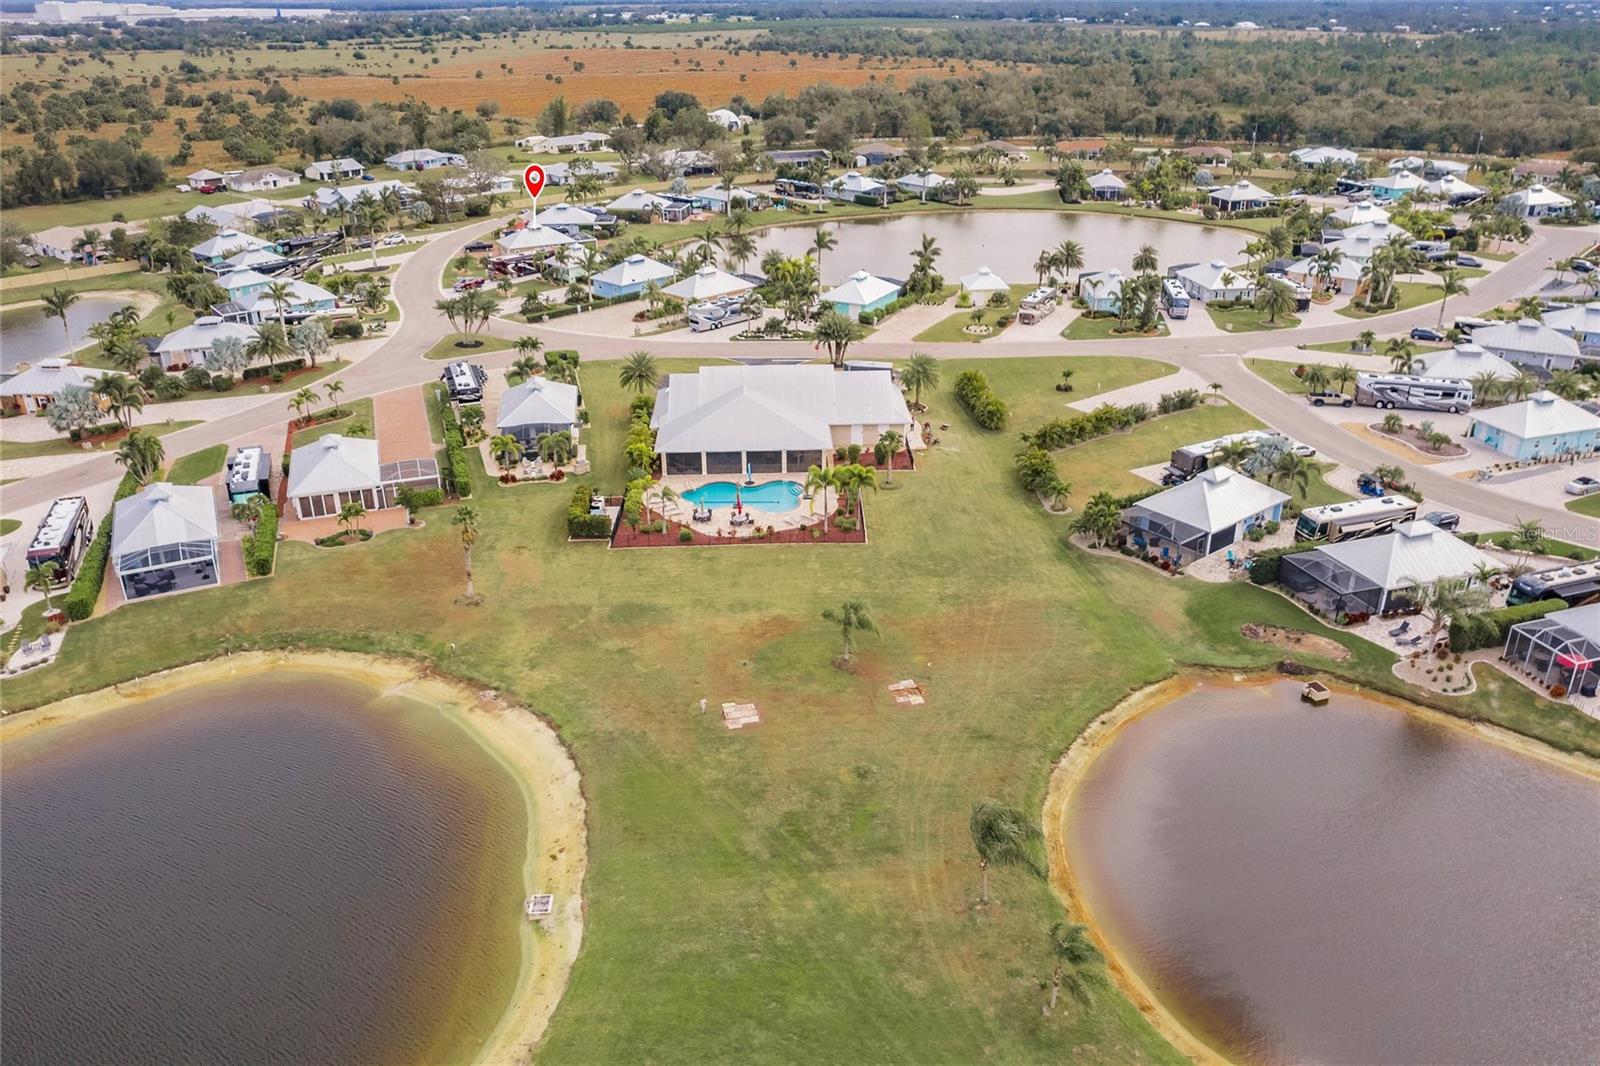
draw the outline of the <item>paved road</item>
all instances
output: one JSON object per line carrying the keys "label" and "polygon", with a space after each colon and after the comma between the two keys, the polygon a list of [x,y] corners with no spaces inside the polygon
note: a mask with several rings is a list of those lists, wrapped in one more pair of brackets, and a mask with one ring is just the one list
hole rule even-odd
{"label": "paved road", "polygon": [[[1306,413],[1301,403],[1262,380],[1241,363],[1250,351],[1347,339],[1360,326],[1391,333],[1437,322],[1437,306],[1425,306],[1369,320],[1237,336],[1170,337],[1114,341],[1068,341],[1046,333],[1035,343],[1009,345],[929,344],[863,341],[851,350],[863,358],[902,359],[916,351],[951,359],[1108,354],[1158,358],[1189,369],[1224,386],[1225,395],[1257,417],[1292,434],[1339,462],[1362,469],[1395,460],[1393,455]],[[490,221],[438,235],[409,257],[396,273],[393,293],[405,317],[383,346],[341,375],[347,401],[434,379],[441,366],[424,355],[451,330],[443,315],[434,310],[441,272],[463,244],[494,231],[499,222]],[[498,337],[538,336],[550,347],[577,347],[586,362],[621,358],[643,346],[664,357],[789,358],[810,353],[800,342],[720,341],[711,348],[700,338],[634,338],[600,337],[561,329],[559,323],[534,327],[497,318],[485,332]],[[1569,257],[1595,241],[1594,231],[1542,226],[1517,258],[1475,282],[1470,294],[1455,299],[1455,314],[1482,311],[1524,294],[1538,284],[1551,260]],[[1557,509],[1518,504],[1490,490],[1409,464],[1417,486],[1435,503],[1508,524],[1517,519],[1540,519],[1551,530],[1574,530],[1575,516]],[[240,437],[276,433],[286,418],[279,396],[260,405],[163,438],[169,455],[180,455]],[[14,511],[87,488],[120,474],[111,457],[103,453],[46,476],[32,478],[4,490],[6,510]],[[493,368],[510,364],[512,352],[486,354],[477,360]]]}

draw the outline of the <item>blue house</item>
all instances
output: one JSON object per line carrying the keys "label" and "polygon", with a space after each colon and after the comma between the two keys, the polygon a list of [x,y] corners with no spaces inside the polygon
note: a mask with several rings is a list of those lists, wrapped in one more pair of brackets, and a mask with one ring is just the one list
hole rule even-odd
{"label": "blue house", "polygon": [[1593,454],[1600,450],[1600,417],[1547,391],[1540,391],[1524,401],[1475,413],[1468,435],[1495,450],[1520,461],[1552,457]]}
{"label": "blue house", "polygon": [[611,298],[642,293],[651,282],[664,285],[676,277],[676,269],[641,254],[634,254],[591,277],[593,295],[598,298]]}
{"label": "blue house", "polygon": [[835,311],[855,320],[864,312],[876,311],[888,305],[900,296],[902,289],[898,283],[872,275],[864,270],[857,270],[844,282],[824,295],[824,301],[830,303]]}
{"label": "blue house", "polygon": [[1113,269],[1080,275],[1078,285],[1080,299],[1084,302],[1087,312],[1095,314],[1118,314],[1120,310],[1120,287],[1126,276],[1120,270]]}

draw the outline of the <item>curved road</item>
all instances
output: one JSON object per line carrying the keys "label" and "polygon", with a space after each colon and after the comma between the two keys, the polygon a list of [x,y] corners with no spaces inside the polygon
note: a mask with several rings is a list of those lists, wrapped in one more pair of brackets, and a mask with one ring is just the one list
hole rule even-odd
{"label": "curved road", "polygon": [[[1264,422],[1283,429],[1341,463],[1361,469],[1395,461],[1392,454],[1308,413],[1304,405],[1245,368],[1241,358],[1256,350],[1347,339],[1358,325],[1395,333],[1436,321],[1437,308],[1428,305],[1370,320],[1235,337],[1169,337],[1103,342],[1042,338],[1023,352],[961,343],[859,342],[851,351],[866,359],[902,359],[917,351],[952,359],[1001,358],[1107,354],[1159,358],[1222,384],[1228,398]],[[341,374],[348,400],[436,379],[442,364],[425,359],[426,353],[452,330],[435,308],[442,271],[463,243],[495,231],[501,222],[491,221],[438,234],[408,258],[396,273],[392,292],[404,315],[399,328],[379,348]],[[804,342],[734,341],[708,345],[695,339],[607,337],[495,319],[486,332],[496,337],[538,336],[549,346],[579,348],[586,362],[621,358],[645,344],[661,356],[761,359],[812,356]],[[1538,283],[1550,260],[1571,257],[1595,241],[1593,230],[1542,226],[1519,256],[1483,278],[1456,305],[1461,314],[1485,310],[1522,295]],[[1552,531],[1584,521],[1563,510],[1519,503],[1472,483],[1436,473],[1421,463],[1407,465],[1414,483],[1432,503],[1509,525],[1518,519],[1539,519]],[[255,407],[165,437],[168,452],[177,456],[232,439],[280,430],[285,420],[280,397],[274,396]],[[30,478],[4,491],[6,509],[17,510],[106,481],[119,473],[110,454],[101,454],[49,474]],[[490,366],[508,365],[514,354],[500,351],[479,358]]]}

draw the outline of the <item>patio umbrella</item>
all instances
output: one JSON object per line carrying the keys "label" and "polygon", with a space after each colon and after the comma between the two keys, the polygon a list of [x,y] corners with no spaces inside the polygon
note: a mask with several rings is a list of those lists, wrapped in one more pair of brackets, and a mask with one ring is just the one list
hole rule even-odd
{"label": "patio umbrella", "polygon": [[739,489],[736,485],[736,496],[734,509],[736,514],[742,514],[742,497]]}

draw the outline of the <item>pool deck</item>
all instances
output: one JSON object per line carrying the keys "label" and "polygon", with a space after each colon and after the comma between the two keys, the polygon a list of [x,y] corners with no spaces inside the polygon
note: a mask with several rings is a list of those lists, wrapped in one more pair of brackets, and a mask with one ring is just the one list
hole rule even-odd
{"label": "pool deck", "polygon": [[[667,500],[663,508],[659,497],[652,493],[647,496],[647,506],[674,521],[706,534],[730,537],[748,537],[758,528],[774,527],[778,530],[800,528],[819,523],[825,511],[824,497],[818,496],[812,511],[812,502],[802,497],[797,508],[785,511],[766,511],[749,504],[744,505],[744,511],[755,519],[750,525],[732,526],[733,508],[728,505],[713,506],[713,520],[709,522],[692,522],[693,505],[686,499]],[[659,483],[680,494],[717,482],[743,483],[739,475],[670,475]],[[757,475],[757,486],[772,481],[796,481],[792,476],[780,474]],[[837,505],[837,494],[830,491],[826,493],[826,503]]]}

